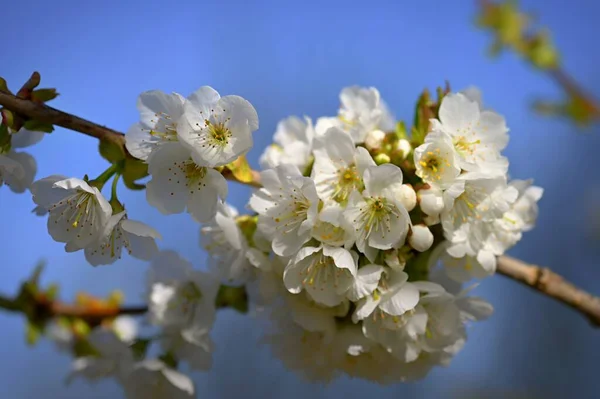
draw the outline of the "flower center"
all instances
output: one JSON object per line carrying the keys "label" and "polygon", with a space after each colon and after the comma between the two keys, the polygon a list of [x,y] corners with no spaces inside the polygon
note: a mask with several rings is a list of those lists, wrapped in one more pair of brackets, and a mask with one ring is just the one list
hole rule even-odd
{"label": "flower center", "polygon": [[194,315],[193,309],[195,305],[199,302],[202,297],[201,291],[198,288],[195,283],[189,281],[178,287],[177,292],[173,300],[168,306],[172,309],[176,308],[180,310],[184,315],[189,315],[190,319],[190,322],[193,321]]}
{"label": "flower center", "polygon": [[307,285],[312,287],[316,285],[323,291],[325,286],[332,282],[334,287],[338,286],[340,277],[349,271],[340,269],[336,266],[332,258],[324,256],[321,252],[314,261],[310,263],[310,265],[299,274],[304,277],[302,281],[302,285]]}
{"label": "flower center", "polygon": [[440,180],[444,170],[444,166],[451,166],[446,160],[441,157],[441,152],[439,148],[437,150],[431,151],[426,152],[419,162],[423,169],[424,178],[431,179]]}
{"label": "flower center", "polygon": [[480,140],[476,140],[469,142],[465,136],[458,136],[454,138],[454,145],[457,151],[461,154],[465,154],[472,155],[476,149],[476,146],[482,142]]}
{"label": "flower center", "polygon": [[362,192],[362,180],[358,173],[357,169],[355,165],[351,165],[346,168],[341,168],[337,170],[338,179],[333,196],[333,199],[341,203],[345,202],[352,191],[355,189]]}
{"label": "flower center", "polygon": [[209,131],[210,143],[214,146],[224,146],[228,144],[229,140],[232,135],[231,131],[225,126],[224,122],[213,123],[206,119],[205,123]]}
{"label": "flower center", "polygon": [[154,124],[154,128],[149,130],[149,134],[153,136],[161,139],[167,141],[177,141],[177,123],[172,121],[170,116],[167,114],[162,112],[155,114],[156,119],[150,121]]}
{"label": "flower center", "polygon": [[[391,232],[391,227],[392,217],[400,218],[400,214],[399,211],[395,205],[390,203],[384,197],[370,197],[365,199],[367,205],[364,205],[359,209],[360,215],[357,220],[354,220],[355,225],[362,226],[365,235],[365,239],[367,239],[373,231],[381,231],[384,238],[385,234]],[[359,229],[357,226],[356,230],[358,233]]]}
{"label": "flower center", "polygon": [[302,197],[294,196],[293,199],[290,203],[274,220],[279,225],[275,228],[283,234],[293,231],[306,219],[308,210],[310,208],[310,204],[306,198]]}

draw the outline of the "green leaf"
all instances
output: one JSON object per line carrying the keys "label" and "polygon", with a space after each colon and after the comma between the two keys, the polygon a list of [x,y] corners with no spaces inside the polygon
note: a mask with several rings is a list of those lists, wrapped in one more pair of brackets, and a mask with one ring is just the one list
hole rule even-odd
{"label": "green leaf", "polygon": [[242,155],[232,162],[226,165],[226,168],[229,169],[236,179],[241,182],[245,183],[249,183],[253,182],[253,178],[252,171],[247,161],[246,156]]}
{"label": "green leaf", "polygon": [[230,307],[236,310],[241,313],[246,313],[248,310],[248,303],[246,291],[244,286],[238,287],[220,285],[215,302],[216,308]]}
{"label": "green leaf", "polygon": [[409,281],[414,281],[427,280],[429,273],[429,259],[432,252],[432,247],[430,249],[424,252],[420,253],[414,257],[408,260],[404,270],[408,275]]}
{"label": "green leaf", "polygon": [[137,360],[139,360],[143,359],[146,355],[147,350],[150,344],[151,344],[151,340],[149,339],[137,339],[130,347],[134,356]]}
{"label": "green leaf", "polygon": [[111,163],[116,163],[121,161],[126,158],[126,154],[123,146],[118,144],[113,141],[109,140],[100,140],[99,147],[99,151],[101,156],[105,159]]}
{"label": "green leaf", "polygon": [[46,102],[51,100],[57,97],[60,94],[53,88],[47,88],[45,89],[39,89],[32,91],[31,96],[31,100],[37,102]]}
{"label": "green leaf", "polygon": [[7,126],[3,124],[0,124],[0,154],[8,153],[11,149],[11,135],[8,130]]}
{"label": "green leaf", "polygon": [[54,301],[58,296],[60,288],[58,284],[54,283],[49,285],[46,291],[46,296],[50,301]]}
{"label": "green leaf", "polygon": [[75,357],[98,357],[101,355],[98,351],[88,340],[83,338],[76,339],[74,345],[73,350]]}
{"label": "green leaf", "polygon": [[26,341],[27,345],[32,346],[36,344],[42,334],[43,330],[40,325],[29,322],[27,322],[26,327]]}
{"label": "green leaf", "polygon": [[7,83],[5,79],[1,77],[0,78],[0,91],[7,92],[5,93],[13,94],[9,89],[7,85]]}
{"label": "green leaf", "polygon": [[124,161],[123,169],[122,174],[122,178],[125,186],[132,190],[143,190],[145,187],[145,185],[135,183],[135,181],[148,176],[148,165],[144,162],[138,159],[130,157],[126,157]]}
{"label": "green leaf", "polygon": [[168,366],[172,368],[177,368],[177,361],[173,354],[171,352],[167,352],[160,356],[158,358],[162,361]]}
{"label": "green leaf", "polygon": [[47,123],[33,120],[27,120],[23,125],[24,128],[28,130],[35,131],[39,131],[47,133],[49,133],[53,132],[54,128],[54,127],[51,123]]}

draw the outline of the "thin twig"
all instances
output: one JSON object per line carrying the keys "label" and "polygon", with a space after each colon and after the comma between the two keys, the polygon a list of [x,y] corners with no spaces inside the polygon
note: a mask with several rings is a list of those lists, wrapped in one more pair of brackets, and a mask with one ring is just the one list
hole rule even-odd
{"label": "thin twig", "polygon": [[580,312],[589,319],[592,325],[596,327],[600,327],[600,298],[593,295],[577,287],[550,269],[528,264],[520,260],[507,256],[500,256],[498,259],[498,273],[521,283],[543,294],[567,305]]}
{"label": "thin twig", "polygon": [[[38,121],[60,126],[73,131],[79,132],[98,139],[110,141],[123,149],[124,153],[131,157],[125,146],[125,135],[120,132],[48,106],[44,104],[20,98],[9,93],[0,90],[0,105],[13,112],[18,116],[26,117]],[[223,176],[229,180],[255,187],[261,187],[260,182],[260,176],[259,172],[252,170],[253,181],[249,182],[243,182],[237,179],[228,169],[223,169]]]}

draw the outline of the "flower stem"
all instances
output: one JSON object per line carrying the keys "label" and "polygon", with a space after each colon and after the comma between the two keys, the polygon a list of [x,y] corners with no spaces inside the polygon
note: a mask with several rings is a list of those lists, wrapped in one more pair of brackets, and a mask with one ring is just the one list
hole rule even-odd
{"label": "flower stem", "polygon": [[118,171],[119,167],[117,164],[113,164],[103,172],[95,179],[88,182],[88,184],[89,184],[97,188],[101,191],[105,183]]}
{"label": "flower stem", "polygon": [[118,199],[117,192],[118,181],[122,173],[118,172],[114,176],[111,188],[111,197],[109,202],[113,210],[113,214],[116,214],[121,212],[124,211],[124,207]]}

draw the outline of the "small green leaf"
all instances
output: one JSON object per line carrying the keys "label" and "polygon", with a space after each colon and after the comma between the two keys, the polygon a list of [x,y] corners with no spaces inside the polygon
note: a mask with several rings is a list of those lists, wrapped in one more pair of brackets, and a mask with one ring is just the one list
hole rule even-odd
{"label": "small green leaf", "polygon": [[248,300],[246,291],[244,286],[239,287],[235,287],[231,286],[221,285],[218,292],[215,302],[217,308],[230,307],[242,313],[246,313],[248,310]]}
{"label": "small green leaf", "polygon": [[132,190],[143,190],[145,187],[145,185],[135,183],[135,181],[143,178],[148,176],[148,165],[144,162],[138,159],[130,157],[126,157],[124,161],[123,169],[122,174],[122,178],[125,186]]}
{"label": "small green leaf", "polygon": [[42,334],[42,329],[39,325],[29,322],[27,322],[26,327],[26,341],[27,345],[32,346],[36,344]]}
{"label": "small green leaf", "polygon": [[75,357],[98,357],[101,355],[98,351],[88,340],[83,338],[75,339],[75,343],[73,349]]}
{"label": "small green leaf", "polygon": [[58,284],[54,283],[49,285],[45,293],[48,300],[53,301],[58,297],[59,291],[60,288]]}
{"label": "small green leaf", "polygon": [[7,92],[5,93],[13,94],[9,89],[7,85],[7,83],[5,79],[1,77],[0,78],[0,91]]}
{"label": "small green leaf", "polygon": [[4,124],[0,124],[0,154],[8,153],[11,149],[11,135],[8,130],[8,127]]}
{"label": "small green leaf", "polygon": [[177,361],[173,354],[170,352],[168,352],[158,357],[163,362],[168,366],[172,368],[177,368]]}
{"label": "small green leaf", "polygon": [[33,120],[27,120],[23,125],[24,128],[31,131],[39,131],[47,133],[49,133],[53,132],[54,128],[54,127],[51,123],[47,123]]}
{"label": "small green leaf", "polygon": [[45,89],[39,89],[32,91],[31,96],[31,100],[35,102],[46,102],[51,100],[57,97],[60,94],[53,88],[47,88]]}
{"label": "small green leaf", "polygon": [[404,270],[408,275],[409,281],[414,281],[427,280],[429,273],[429,259],[432,252],[432,249],[427,250],[427,251],[420,253],[414,257],[408,260]]}
{"label": "small green leaf", "polygon": [[151,343],[151,339],[137,339],[130,347],[131,349],[135,358],[139,360],[143,359],[146,355],[148,348]]}
{"label": "small green leaf", "polygon": [[227,167],[238,181],[245,183],[249,183],[253,182],[253,178],[252,171],[247,161],[246,156],[242,155],[232,162],[225,166]]}
{"label": "small green leaf", "polygon": [[101,156],[105,159],[111,163],[116,163],[121,161],[125,159],[126,155],[123,146],[118,144],[113,141],[109,140],[100,140],[99,147],[99,151]]}

